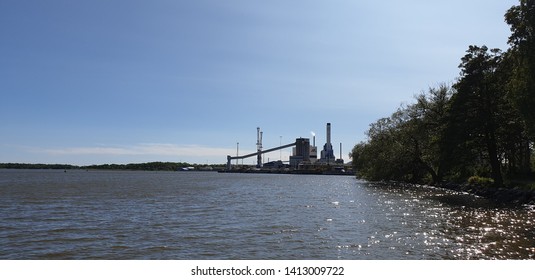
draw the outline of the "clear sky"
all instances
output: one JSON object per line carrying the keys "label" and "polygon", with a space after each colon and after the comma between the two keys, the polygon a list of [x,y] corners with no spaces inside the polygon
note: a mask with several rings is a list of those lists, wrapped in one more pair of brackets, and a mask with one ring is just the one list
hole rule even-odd
{"label": "clear sky", "polygon": [[[390,115],[401,103],[412,103],[414,95],[440,83],[451,83],[458,77],[460,60],[470,44],[507,49],[507,38],[510,32],[502,16],[518,0],[460,0],[432,1],[422,0],[386,1],[246,0],[213,1],[63,0],[0,0],[0,162],[90,164],[165,161],[199,163],[225,163],[227,154],[235,155],[238,141],[241,154],[255,151],[257,126],[264,132],[264,147],[269,148],[292,142],[298,137],[309,137],[315,131],[317,146],[322,147],[326,140],[325,125],[332,122],[332,139],[336,157],[340,154],[339,143],[343,143],[343,156],[346,161],[353,146],[364,139],[370,123]],[[266,155],[266,160],[287,159],[290,149]],[[244,163],[254,163],[252,158]]]}

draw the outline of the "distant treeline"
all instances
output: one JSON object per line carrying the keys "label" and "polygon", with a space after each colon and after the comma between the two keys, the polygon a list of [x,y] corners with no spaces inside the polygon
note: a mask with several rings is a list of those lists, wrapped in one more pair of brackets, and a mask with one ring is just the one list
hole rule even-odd
{"label": "distant treeline", "polygon": [[380,119],[371,125],[367,133],[367,140],[356,145],[350,153],[358,176],[370,180],[391,180],[418,183],[467,182],[485,182],[500,186],[519,179],[532,178],[534,165],[535,119],[535,0],[520,0],[519,5],[511,7],[505,14],[505,20],[512,32],[508,41],[510,48],[505,52],[483,46],[469,46],[465,56],[460,59],[460,75],[452,85],[443,84],[417,95],[413,104],[403,105],[390,116]]}
{"label": "distant treeline", "polygon": [[205,165],[193,164],[182,162],[150,162],[146,163],[115,164],[90,165],[88,166],[81,166],[62,164],[37,164],[15,163],[0,163],[0,168],[11,169],[84,169],[107,170],[133,170],[156,171],[175,171],[193,167],[196,170],[221,169],[225,166],[221,165]]}
{"label": "distant treeline", "polygon": [[184,169],[192,167],[196,170],[201,170],[210,168],[215,169],[224,167],[221,165],[206,165],[192,164],[184,162],[150,162],[146,163],[141,163],[119,164],[113,164],[93,165],[82,167],[85,169],[115,170],[135,170],[158,171],[175,171]]}
{"label": "distant treeline", "polygon": [[77,166],[64,164],[37,164],[17,163],[0,163],[0,168],[9,169],[78,169],[81,167]]}

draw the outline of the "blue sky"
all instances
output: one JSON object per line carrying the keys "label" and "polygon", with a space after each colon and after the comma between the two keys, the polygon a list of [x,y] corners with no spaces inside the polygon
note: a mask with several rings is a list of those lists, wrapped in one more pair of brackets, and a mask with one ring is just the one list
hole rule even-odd
{"label": "blue sky", "polygon": [[[91,164],[160,161],[183,161],[193,163],[225,163],[227,154],[236,155],[236,142],[240,143],[240,154],[255,151],[257,126],[264,132],[264,148],[271,148],[315,133],[317,147],[325,144],[325,125],[332,122],[332,141],[338,158],[339,143],[343,143],[343,157],[347,161],[350,150],[357,143],[364,140],[369,124],[392,113],[400,104],[412,102],[414,95],[440,83],[452,83],[458,76],[460,59],[471,44],[507,49],[506,42],[510,32],[503,19],[505,11],[518,2],[513,0],[383,1],[237,1],[159,1],[113,0],[109,1],[1,0],[0,5],[0,118],[0,162]],[[266,155],[271,160],[288,157],[288,149]]]}

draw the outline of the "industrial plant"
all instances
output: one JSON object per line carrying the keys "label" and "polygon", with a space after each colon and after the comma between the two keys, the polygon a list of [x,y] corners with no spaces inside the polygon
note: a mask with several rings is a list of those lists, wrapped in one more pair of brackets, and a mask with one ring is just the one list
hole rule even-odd
{"label": "industrial plant", "polygon": [[[286,173],[309,174],[351,174],[349,165],[345,165],[342,156],[342,143],[340,143],[340,158],[336,159],[331,141],[331,123],[326,123],[326,142],[320,152],[320,156],[318,159],[318,151],[314,134],[313,134],[312,145],[309,138],[296,138],[295,142],[264,150],[262,144],[263,133],[258,126],[257,131],[257,143],[256,141],[257,152],[245,155],[227,156],[227,167],[225,172],[249,172],[272,173]],[[272,152],[288,148],[292,147],[292,153],[288,161],[284,161],[280,160],[263,163],[263,155]],[[239,165],[239,160],[256,157],[257,161],[256,166]],[[233,160],[236,160],[235,165],[232,165]]]}

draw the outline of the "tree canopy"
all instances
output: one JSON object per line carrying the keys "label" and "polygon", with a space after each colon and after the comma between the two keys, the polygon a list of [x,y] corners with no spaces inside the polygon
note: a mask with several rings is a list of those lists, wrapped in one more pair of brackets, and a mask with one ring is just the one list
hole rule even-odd
{"label": "tree canopy", "polygon": [[440,183],[444,181],[462,182],[473,176],[489,177],[495,185],[502,186],[507,179],[531,174],[531,158],[535,136],[535,39],[535,0],[520,0],[520,4],[509,9],[505,15],[505,21],[510,25],[512,33],[509,39],[510,49],[504,52],[498,49],[490,49],[486,46],[469,46],[459,65],[460,75],[452,85],[442,84],[416,96],[413,104],[402,106],[389,117],[383,118],[371,124],[367,134],[368,138],[354,147],[350,155],[353,159],[354,168],[360,177],[372,180],[392,180],[422,183]]}

